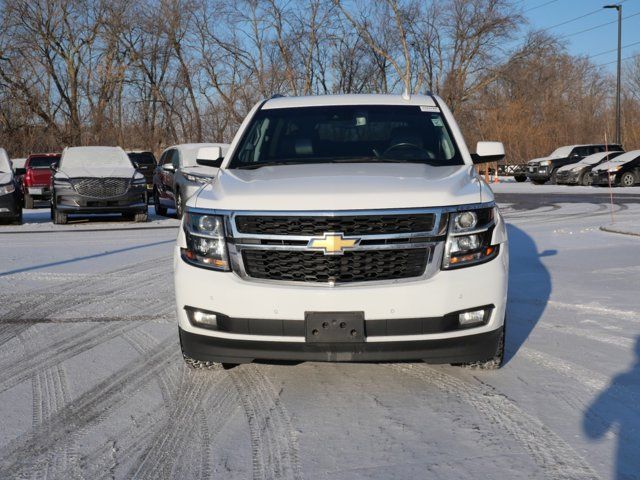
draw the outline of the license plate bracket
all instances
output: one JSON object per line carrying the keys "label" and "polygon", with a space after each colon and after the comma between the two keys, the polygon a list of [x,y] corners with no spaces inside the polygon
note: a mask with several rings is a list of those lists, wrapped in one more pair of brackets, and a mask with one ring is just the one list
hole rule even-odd
{"label": "license plate bracket", "polygon": [[365,340],[365,331],[364,312],[305,312],[305,321],[306,341],[310,343],[363,343]]}

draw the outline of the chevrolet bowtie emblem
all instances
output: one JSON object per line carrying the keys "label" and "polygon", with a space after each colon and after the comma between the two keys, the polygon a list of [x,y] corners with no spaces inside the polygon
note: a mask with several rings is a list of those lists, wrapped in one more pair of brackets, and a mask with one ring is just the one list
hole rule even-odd
{"label": "chevrolet bowtie emblem", "polygon": [[308,243],[307,247],[316,250],[322,250],[325,255],[339,255],[343,254],[345,249],[353,248],[359,244],[360,240],[359,238],[345,238],[342,233],[325,233],[322,238],[312,238]]}

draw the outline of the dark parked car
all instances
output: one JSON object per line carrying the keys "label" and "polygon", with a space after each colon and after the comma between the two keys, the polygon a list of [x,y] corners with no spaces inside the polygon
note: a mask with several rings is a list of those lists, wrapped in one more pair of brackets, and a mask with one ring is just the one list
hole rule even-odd
{"label": "dark parked car", "polygon": [[146,180],[148,198],[152,198],[153,194],[153,180],[155,169],[157,164],[156,159],[153,153],[149,151],[136,150],[126,152],[134,166],[137,170],[143,174]]}
{"label": "dark parked car", "polygon": [[35,200],[42,200],[49,201],[51,196],[51,191],[50,187],[52,171],[51,167],[59,162],[61,155],[58,153],[46,153],[44,154],[31,154],[25,162],[25,172],[22,178],[22,188],[24,200],[24,207],[28,209],[34,208]]}
{"label": "dark parked car", "polygon": [[16,224],[22,224],[22,204],[21,191],[18,183],[14,175],[11,163],[5,150],[0,147],[0,220],[8,220]]}
{"label": "dark parked car", "polygon": [[147,201],[146,180],[143,174],[136,170],[126,153],[119,147],[71,147],[64,150],[59,164],[52,178],[52,186],[51,214],[55,224],[66,224],[69,214],[86,214],[119,213],[137,222],[147,222]]}
{"label": "dark parked car", "polygon": [[587,145],[573,145],[560,147],[547,157],[534,159],[528,162],[527,167],[527,176],[533,183],[538,185],[543,184],[549,181],[555,185],[558,170],[560,167],[575,163],[590,155],[601,152],[608,151],[621,151],[625,150],[619,145],[613,144],[589,144]]}
{"label": "dark parked car", "polygon": [[598,165],[606,162],[624,153],[620,150],[615,152],[601,152],[587,156],[579,162],[559,168],[556,175],[556,181],[558,184],[590,186],[592,181],[590,173],[592,169]]}
{"label": "dark parked car", "polygon": [[617,186],[629,187],[640,183],[640,150],[634,150],[623,154],[605,163],[593,168],[591,175],[593,185],[606,186],[610,185]]}

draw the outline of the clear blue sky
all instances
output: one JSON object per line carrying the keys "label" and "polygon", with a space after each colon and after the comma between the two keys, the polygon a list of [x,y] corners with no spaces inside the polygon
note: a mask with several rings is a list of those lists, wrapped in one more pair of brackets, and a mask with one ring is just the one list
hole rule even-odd
{"label": "clear blue sky", "polygon": [[[615,71],[616,52],[602,53],[617,48],[617,13],[615,9],[602,9],[602,5],[621,3],[623,8],[622,13],[622,45],[634,44],[622,50],[622,59],[640,52],[640,0],[622,0],[515,0],[515,4],[523,10],[524,14],[529,20],[531,28],[540,28],[544,29],[557,26],[548,30],[558,35],[566,35],[565,39],[569,53],[591,56],[594,63],[602,65],[613,61],[605,67],[610,71]],[[612,21],[616,22],[596,28],[584,33],[577,33]],[[574,21],[568,21],[584,15]],[[569,22],[562,25],[558,25],[564,22]]]}

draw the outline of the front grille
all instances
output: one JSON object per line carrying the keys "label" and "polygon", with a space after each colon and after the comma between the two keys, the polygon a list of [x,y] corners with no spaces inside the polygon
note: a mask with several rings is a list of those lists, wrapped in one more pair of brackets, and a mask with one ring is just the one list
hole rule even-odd
{"label": "front grille", "polygon": [[251,277],[270,280],[325,283],[330,282],[341,283],[401,279],[420,276],[424,273],[429,254],[427,247],[418,249],[407,249],[350,251],[338,256],[328,256],[320,252],[310,251],[244,250],[242,254],[246,273]]}
{"label": "front grille", "polygon": [[430,213],[424,214],[372,215],[331,217],[321,216],[258,216],[240,215],[236,217],[236,227],[239,232],[245,234],[274,235],[322,235],[326,232],[339,232],[350,235],[402,234],[406,233],[429,232],[434,228],[435,215]]}
{"label": "front grille", "polygon": [[84,196],[88,196],[96,198],[109,198],[124,195],[128,190],[130,182],[130,178],[109,178],[88,177],[84,178],[77,178],[71,179],[71,183],[77,193]]}

